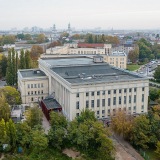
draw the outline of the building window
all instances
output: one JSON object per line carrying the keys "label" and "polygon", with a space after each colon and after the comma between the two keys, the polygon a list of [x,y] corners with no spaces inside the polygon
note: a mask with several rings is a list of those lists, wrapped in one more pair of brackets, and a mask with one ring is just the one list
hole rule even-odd
{"label": "building window", "polygon": [[144,91],[144,87],[142,87],[142,91]]}
{"label": "building window", "polygon": [[124,93],[128,92],[127,91],[127,89],[124,89]]}
{"label": "building window", "polygon": [[35,94],[37,94],[37,91],[35,91]]}
{"label": "building window", "polygon": [[99,114],[99,111],[97,111],[97,114]]}
{"label": "building window", "polygon": [[121,93],[121,89],[120,88],[119,93]]}
{"label": "building window", "polygon": [[76,104],[76,109],[79,109],[79,101],[77,101]]}
{"label": "building window", "polygon": [[31,88],[33,88],[33,84],[31,84]]}
{"label": "building window", "polygon": [[113,97],[113,105],[116,105],[116,97]]}
{"label": "building window", "polygon": [[112,91],[108,90],[108,94],[111,94],[111,92]]}
{"label": "building window", "polygon": [[94,92],[91,92],[91,95],[94,96]]}
{"label": "building window", "polygon": [[86,96],[89,96],[89,92],[86,92]]}
{"label": "building window", "polygon": [[134,103],[136,103],[136,95],[134,95]]}
{"label": "building window", "polygon": [[108,109],[108,115],[110,113],[110,109]]}
{"label": "building window", "polygon": [[97,95],[100,95],[100,91],[97,91]]}
{"label": "building window", "polygon": [[37,84],[34,84],[34,88],[37,88]]}
{"label": "building window", "polygon": [[30,95],[30,92],[28,92],[28,95]]}
{"label": "building window", "polygon": [[124,96],[124,104],[126,104],[126,96]]}
{"label": "building window", "polygon": [[136,106],[134,106],[133,109],[136,110]]}
{"label": "building window", "polygon": [[31,101],[33,101],[34,100],[32,96]]}
{"label": "building window", "polygon": [[105,104],[105,99],[102,99],[102,105],[104,108]]}
{"label": "building window", "polygon": [[131,103],[131,96],[129,96],[129,103]]}
{"label": "building window", "polygon": [[40,94],[40,91],[38,91],[38,94]]}
{"label": "building window", "polygon": [[41,87],[43,88],[43,83],[41,83]]}
{"label": "building window", "polygon": [[143,106],[142,104],[141,109],[144,109],[144,105]]}
{"label": "building window", "polygon": [[79,93],[78,94],[77,92],[76,97],[79,97]]}
{"label": "building window", "polygon": [[131,110],[131,107],[127,108],[130,110]]}
{"label": "building window", "polygon": [[108,106],[110,106],[110,98],[108,98]]}
{"label": "building window", "polygon": [[86,108],[89,108],[89,101],[87,99],[86,104]]}
{"label": "building window", "polygon": [[102,91],[102,95],[105,95],[105,91]]}
{"label": "building window", "polygon": [[91,100],[91,107],[94,108],[94,100]]}
{"label": "building window", "polygon": [[101,100],[97,99],[97,107],[100,107],[100,101]]}
{"label": "building window", "polygon": [[116,94],[116,90],[114,90],[114,94]]}
{"label": "building window", "polygon": [[142,94],[142,102],[144,102],[144,94]]}
{"label": "building window", "polygon": [[76,113],[76,117],[79,117],[79,113]]}
{"label": "building window", "polygon": [[129,91],[130,92],[133,90],[130,88]]}
{"label": "building window", "polygon": [[31,91],[32,96],[33,95],[33,91]]}
{"label": "building window", "polygon": [[42,95],[42,99],[43,101],[43,97]]}
{"label": "building window", "polygon": [[102,114],[106,113],[105,112],[105,110],[102,110]]}
{"label": "building window", "polygon": [[40,88],[40,82],[38,85],[38,88]]}
{"label": "building window", "polygon": [[30,84],[28,84],[28,88],[30,88]]}
{"label": "building window", "polygon": [[121,104],[121,97],[119,97],[119,104]]}
{"label": "building window", "polygon": [[136,90],[138,89],[134,88],[134,92],[138,91]]}
{"label": "building window", "polygon": [[42,89],[41,94],[43,94],[43,90]]}

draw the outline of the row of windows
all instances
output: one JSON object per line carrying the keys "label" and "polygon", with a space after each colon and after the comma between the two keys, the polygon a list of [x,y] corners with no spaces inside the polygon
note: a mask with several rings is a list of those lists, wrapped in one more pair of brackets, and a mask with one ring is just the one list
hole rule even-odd
{"label": "row of windows", "polygon": [[35,95],[39,94],[43,94],[43,90],[39,91],[30,91],[32,92],[28,91],[28,95],[32,95],[35,94]]}
{"label": "row of windows", "polygon": [[[100,95],[101,92],[103,96],[104,95],[106,94],[106,91],[102,91],[97,91],[97,95]],[[122,89],[119,89],[119,91],[117,90],[116,89],[112,91],[114,92],[112,93],[116,94],[117,92],[118,91],[120,93],[122,93]],[[95,92],[91,92],[91,97],[92,96],[96,95],[95,94]],[[89,95],[90,92],[86,92],[86,96],[90,96]],[[127,89],[123,89],[124,93],[128,92],[127,91]],[[111,94],[111,90],[108,90],[108,92],[107,90],[108,94]],[[132,88],[129,88],[129,92],[132,92]],[[137,88],[134,88],[134,92],[138,91],[137,90]],[[78,94],[77,92],[76,97],[79,97],[79,93]],[[142,87],[142,91],[144,91],[144,87]]]}
{"label": "row of windows", "polygon": [[[128,102],[130,105],[132,102],[132,98],[130,95],[128,98]],[[121,105],[122,103],[122,97],[119,97],[118,104]],[[105,99],[102,99],[102,107],[106,106],[105,105],[105,101],[106,103]],[[94,100],[91,100],[91,106],[93,109],[95,105],[94,104]],[[134,96],[133,101],[133,103],[136,103],[137,98],[135,94]],[[113,105],[116,105],[116,97],[113,97]],[[108,106],[111,106],[111,98],[108,98]],[[100,99],[97,99],[97,107],[100,107]],[[86,108],[89,108],[89,100],[86,100]],[[127,98],[128,97],[124,96],[124,104],[126,104],[127,102]],[[77,101],[76,104],[76,109],[79,109],[79,101]],[[142,102],[144,102],[144,94],[142,94]]]}
{"label": "row of windows", "polygon": [[[128,110],[130,113],[132,108],[135,113],[136,109],[136,106],[132,107],[134,108],[128,107]],[[144,112],[144,105],[142,105],[141,108],[141,112]],[[107,111],[108,115],[110,115],[111,111],[109,108]],[[116,113],[116,109],[114,109],[112,110],[113,114]],[[102,114],[105,114],[106,112],[106,110],[102,110]],[[100,113],[100,111],[97,111],[96,114],[99,115]],[[126,108],[123,108],[124,111],[126,111]],[[79,116],[79,113],[77,113],[76,116]],[[119,108],[119,112],[121,109],[122,108]]]}
{"label": "row of windows", "polygon": [[37,101],[41,99],[43,100],[43,96],[40,98],[39,96],[38,99],[36,99],[33,97],[31,97],[31,101],[34,102],[32,101]]}
{"label": "row of windows", "polygon": [[43,88],[44,87],[43,83],[39,83],[37,84],[28,84],[27,87],[30,88]]}

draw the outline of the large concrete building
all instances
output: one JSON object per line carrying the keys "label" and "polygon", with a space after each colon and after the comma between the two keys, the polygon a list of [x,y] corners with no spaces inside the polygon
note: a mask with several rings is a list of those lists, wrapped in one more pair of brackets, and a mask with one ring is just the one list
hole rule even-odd
{"label": "large concrete building", "polygon": [[122,52],[116,51],[112,52],[112,45],[110,44],[102,44],[97,43],[93,44],[85,43],[69,43],[62,46],[55,47],[47,50],[46,49],[46,54],[42,55],[42,57],[50,57],[50,55],[58,56],[63,55],[88,55],[92,56],[99,55],[103,56],[105,61],[106,62],[113,66],[121,68],[126,69],[127,60],[127,56],[126,56],[125,52],[121,51]]}
{"label": "large concrete building", "polygon": [[[148,106],[148,102],[149,80],[136,74],[130,72],[122,69],[119,69],[101,61],[100,56],[98,60],[85,57],[79,57],[53,58],[44,58],[39,60],[39,67],[41,71],[44,75],[42,76],[44,81],[43,82],[44,86],[43,87],[50,95],[54,95],[54,97],[57,101],[62,107],[62,111],[65,116],[70,120],[72,120],[81,113],[81,111],[87,108],[93,110],[97,118],[110,118],[110,116],[115,114],[117,110],[123,110],[130,114],[137,114],[146,113]],[[36,83],[32,80],[35,78],[29,75],[24,81],[26,71],[19,71],[19,72],[19,85],[24,85],[20,88],[21,93],[27,93],[31,89],[26,86]],[[39,77],[38,76],[36,84],[41,84]],[[24,100],[24,95],[22,95],[22,100]],[[28,89],[24,92],[23,90]]]}

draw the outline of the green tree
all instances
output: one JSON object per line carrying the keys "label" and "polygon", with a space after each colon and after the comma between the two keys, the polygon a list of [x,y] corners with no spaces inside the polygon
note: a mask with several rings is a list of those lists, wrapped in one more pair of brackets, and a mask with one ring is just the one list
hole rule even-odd
{"label": "green tree", "polygon": [[139,58],[139,50],[138,45],[137,48],[136,46],[134,50],[129,51],[128,58],[128,60],[129,58],[132,63],[136,63]]}
{"label": "green tree", "polygon": [[20,60],[19,69],[25,69],[26,68],[25,55],[23,48],[20,53]]}
{"label": "green tree", "polygon": [[2,59],[0,61],[0,72],[2,73],[0,73],[2,76],[3,77],[7,76],[6,75],[7,65],[7,59],[5,55],[2,55]]}
{"label": "green tree", "polygon": [[13,76],[12,72],[13,74],[12,63],[11,54],[11,50],[9,50],[8,55],[7,62],[7,66],[6,77],[6,81],[8,85],[13,85]]}
{"label": "green tree", "polygon": [[149,98],[154,101],[158,99],[160,95],[160,90],[155,88],[153,90],[152,87],[149,91]]}
{"label": "green tree", "polygon": [[31,59],[30,52],[27,50],[26,49],[25,56],[25,62],[26,64],[25,65],[26,69],[30,69],[31,67]]}
{"label": "green tree", "polygon": [[10,118],[8,122],[6,122],[6,129],[7,133],[6,131],[7,135],[8,139],[9,137],[9,143],[12,149],[14,150],[16,146],[17,135],[16,134],[16,128],[14,123]]}
{"label": "green tree", "polygon": [[1,91],[0,98],[0,122],[3,118],[5,121],[5,122],[9,121],[10,115],[10,108],[7,102],[6,103],[6,98],[5,97],[2,93]]}
{"label": "green tree", "polygon": [[33,128],[38,125],[41,125],[42,123],[42,117],[43,115],[41,110],[36,106],[30,108],[29,109],[26,113],[26,121],[28,125],[32,128]]}
{"label": "green tree", "polygon": [[4,119],[1,119],[0,122],[0,148],[2,145],[3,144],[6,142],[6,125]]}
{"label": "green tree", "polygon": [[29,34],[25,34],[24,36],[24,40],[32,40],[32,36]]}
{"label": "green tree", "polygon": [[150,141],[151,136],[150,138],[150,136],[151,132],[150,134],[150,123],[148,118],[146,117],[148,116],[142,115],[140,116],[135,118],[134,121],[133,125],[132,130],[131,138],[130,139],[133,144],[138,147],[140,147],[144,149],[148,148],[148,145]]}
{"label": "green tree", "polygon": [[41,151],[45,151],[47,149],[48,145],[48,140],[46,136],[43,131],[35,130],[33,130],[32,133],[31,146],[34,151],[35,152],[40,153]]}
{"label": "green tree", "polygon": [[20,94],[14,87],[8,86],[4,86],[6,87],[2,88],[2,91],[6,98],[7,103],[11,105],[14,105],[22,103],[21,102]]}
{"label": "green tree", "polygon": [[16,37],[13,35],[7,35],[3,37],[2,42],[3,46],[5,44],[14,44],[16,40]]}
{"label": "green tree", "polygon": [[160,158],[160,141],[157,142],[157,147],[155,152],[156,152],[159,158]]}
{"label": "green tree", "polygon": [[15,52],[13,47],[12,50],[12,55],[11,59],[12,71],[12,76],[13,80],[12,78],[13,86],[16,82],[16,76],[17,78],[16,67],[15,56]]}
{"label": "green tree", "polygon": [[21,40],[25,39],[23,38],[25,37],[23,33],[19,34],[17,34],[17,38]]}
{"label": "green tree", "polygon": [[155,71],[154,76],[154,78],[158,81],[160,81],[160,66],[158,66]]}

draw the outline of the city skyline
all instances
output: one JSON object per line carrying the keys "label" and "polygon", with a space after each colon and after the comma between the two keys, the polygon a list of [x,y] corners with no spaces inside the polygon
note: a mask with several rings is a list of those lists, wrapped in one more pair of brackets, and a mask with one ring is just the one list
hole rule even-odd
{"label": "city skyline", "polygon": [[77,29],[91,29],[99,27],[103,29],[112,29],[110,28],[118,29],[160,29],[160,22],[156,20],[158,20],[160,13],[159,7],[160,5],[160,1],[156,0],[148,0],[147,2],[144,0],[136,0],[132,2],[125,0],[118,1],[118,0],[109,1],[103,0],[96,1],[94,0],[86,0],[88,1],[83,0],[79,1],[75,0],[60,1],[56,0],[45,0],[47,1],[39,0],[27,0],[29,1],[21,0],[12,1],[6,0],[0,0],[1,6],[0,14],[3,15],[0,19],[0,30],[5,30],[17,27],[16,28],[20,29],[27,27],[38,26],[42,28],[47,28],[52,27],[55,23],[57,28],[62,29],[67,28],[68,23],[71,22],[71,27],[75,27]]}

